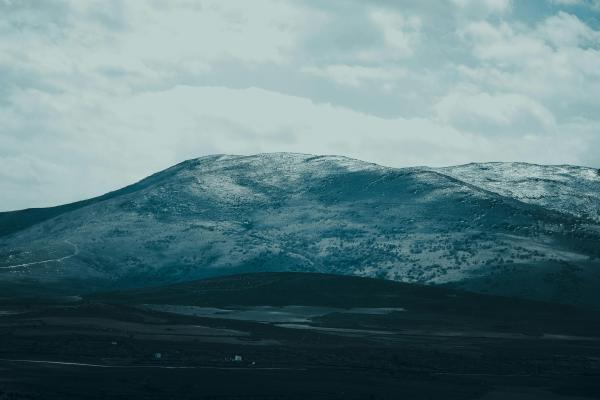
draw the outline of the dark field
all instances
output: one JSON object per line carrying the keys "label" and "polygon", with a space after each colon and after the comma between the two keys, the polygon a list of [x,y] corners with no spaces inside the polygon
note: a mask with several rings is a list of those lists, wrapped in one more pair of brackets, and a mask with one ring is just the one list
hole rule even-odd
{"label": "dark field", "polygon": [[191,399],[435,399],[600,399],[600,320],[597,310],[480,295],[446,289],[359,278],[312,274],[274,273],[229,277],[158,288],[76,298],[0,300],[0,399],[104,399],[108,398]]}

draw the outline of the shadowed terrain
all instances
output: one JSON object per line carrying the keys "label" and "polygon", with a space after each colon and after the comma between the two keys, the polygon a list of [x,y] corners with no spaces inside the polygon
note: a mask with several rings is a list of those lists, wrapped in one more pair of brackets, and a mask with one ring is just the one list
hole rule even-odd
{"label": "shadowed terrain", "polygon": [[150,398],[197,399],[398,399],[491,399],[506,398],[563,400],[600,398],[600,323],[599,310],[470,293],[452,289],[346,276],[297,273],[264,273],[229,276],[173,285],[68,298],[13,298],[0,300],[0,399]]}

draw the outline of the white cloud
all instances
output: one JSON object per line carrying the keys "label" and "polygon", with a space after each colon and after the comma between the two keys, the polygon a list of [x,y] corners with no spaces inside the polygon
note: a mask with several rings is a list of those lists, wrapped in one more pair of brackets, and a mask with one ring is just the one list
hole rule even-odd
{"label": "white cloud", "polygon": [[509,12],[512,7],[512,0],[450,0],[450,2],[459,8],[463,12],[469,15],[483,16],[487,16],[491,14],[503,14]]}
{"label": "white cloud", "polygon": [[339,65],[335,64],[322,67],[304,67],[303,71],[313,75],[331,79],[338,84],[347,86],[356,87],[374,82],[382,84],[382,89],[389,87],[393,82],[404,78],[408,75],[406,69],[395,67],[369,67],[357,65]]}
{"label": "white cloud", "polygon": [[461,31],[461,37],[471,46],[473,53],[480,61],[476,66],[461,66],[457,69],[474,84],[479,86],[483,85],[487,91],[496,91],[518,93],[529,97],[553,112],[559,120],[567,120],[581,117],[590,118],[598,112],[599,104],[597,100],[600,89],[599,76],[600,72],[600,52],[597,48],[597,39],[599,32],[592,29],[573,16],[561,12],[532,27],[514,26],[503,23],[496,25],[486,22],[471,23]]}
{"label": "white cloud", "polygon": [[505,23],[498,25],[494,25],[485,21],[468,24],[459,34],[472,44],[474,53],[477,57],[483,60],[497,62],[500,67],[512,63],[518,63],[529,62],[533,60],[541,60],[546,56],[550,55],[552,51],[543,40],[541,40],[533,35],[523,34],[515,30],[509,25]]}
{"label": "white cloud", "polygon": [[377,9],[370,12],[370,17],[375,24],[382,30],[385,41],[388,47],[389,54],[384,58],[412,56],[414,52],[414,47],[417,43],[419,38],[421,27],[421,19],[415,16],[406,17],[401,13]]}
{"label": "white cloud", "polygon": [[[291,53],[297,42],[298,31],[305,28],[309,12],[285,2],[264,0],[250,2],[206,0],[202,2],[169,2],[165,4],[140,2],[110,2],[106,4],[74,1],[67,2],[65,15],[44,14],[31,8],[5,6],[6,16],[0,25],[4,37],[0,41],[0,66],[28,80],[27,84],[58,86],[60,90],[81,89],[81,85],[94,86],[94,90],[118,91],[164,85],[181,78],[203,77],[217,63],[227,60],[252,65],[267,63],[281,64],[289,61]],[[113,84],[116,80],[127,85],[123,88]],[[98,24],[98,12],[103,16]]]}
{"label": "white cloud", "polygon": [[520,94],[511,93],[501,94],[491,94],[469,90],[459,89],[443,97],[434,107],[440,120],[461,129],[476,133],[491,135],[500,132],[506,135],[529,135],[556,129],[556,122],[552,113],[544,107],[532,99]]}
{"label": "white cloud", "polygon": [[591,8],[593,10],[600,10],[600,0],[549,0],[550,3],[561,6],[583,6]]}
{"label": "white cloud", "polygon": [[556,15],[545,20],[536,30],[540,37],[556,47],[576,47],[580,46],[587,47],[595,47],[600,46],[600,32],[594,30],[580,20],[575,16],[561,11]]}
{"label": "white cloud", "polygon": [[582,0],[549,0],[551,3],[559,5],[577,5],[584,4],[584,1]]}

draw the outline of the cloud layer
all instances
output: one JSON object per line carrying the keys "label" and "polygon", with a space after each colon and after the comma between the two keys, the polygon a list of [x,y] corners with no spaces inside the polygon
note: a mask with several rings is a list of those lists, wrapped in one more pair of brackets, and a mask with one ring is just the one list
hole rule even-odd
{"label": "cloud layer", "polygon": [[246,154],[275,151],[340,154],[393,166],[458,164],[474,161],[518,160],[540,163],[570,163],[600,167],[600,8],[594,0],[541,0],[534,10],[524,2],[505,0],[442,0],[438,2],[366,0],[288,0],[150,1],[0,0],[0,141],[0,210],[59,204],[96,195],[127,184],[184,159],[215,153]]}

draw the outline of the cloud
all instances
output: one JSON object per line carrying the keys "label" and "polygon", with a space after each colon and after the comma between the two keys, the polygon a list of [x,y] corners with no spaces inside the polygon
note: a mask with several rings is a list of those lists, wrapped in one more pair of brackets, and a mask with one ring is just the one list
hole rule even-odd
{"label": "cloud", "polygon": [[413,48],[418,40],[421,27],[421,19],[415,16],[405,17],[403,14],[386,10],[374,10],[370,12],[370,17],[377,26],[379,26],[383,34],[384,40],[389,52],[387,57],[400,57],[411,56],[414,52]]}
{"label": "cloud", "polygon": [[514,93],[496,94],[465,90],[458,90],[445,96],[434,107],[440,120],[445,123],[471,132],[489,135],[500,133],[507,135],[529,135],[556,129],[556,122],[552,113],[537,102],[526,96]]}
{"label": "cloud", "polygon": [[600,32],[594,30],[580,20],[575,16],[561,11],[557,14],[545,20],[537,29],[539,36],[555,47],[576,47],[591,48],[600,46]]}
{"label": "cloud", "polygon": [[582,6],[591,8],[593,10],[600,10],[600,0],[549,0],[549,2],[555,5],[564,6]]}
{"label": "cloud", "polygon": [[581,5],[585,3],[584,0],[549,0],[550,3],[558,5],[569,5],[567,6],[576,5]]}
{"label": "cloud", "polygon": [[[154,3],[114,1],[105,3],[70,1],[55,3],[63,12],[57,12],[50,7],[38,9],[37,4],[25,2],[4,3],[3,22],[0,26],[3,37],[0,43],[0,64],[7,77],[5,84],[35,87],[42,90],[61,90],[80,89],[84,84],[94,90],[140,90],[173,84],[201,77],[213,68],[214,64],[225,60],[252,65],[267,63],[281,64],[287,61],[296,43],[298,25],[303,24],[307,13],[284,2],[258,0],[254,2],[219,1]],[[115,81],[127,86],[114,86]]]}
{"label": "cloud", "polygon": [[449,0],[464,13],[471,16],[481,16],[485,17],[494,14],[504,14],[508,12],[512,9],[512,0]]}
{"label": "cloud", "polygon": [[407,77],[407,71],[403,69],[395,67],[390,68],[376,67],[368,67],[357,65],[329,65],[324,67],[304,67],[303,71],[310,74],[331,79],[340,85],[356,87],[373,82],[381,82],[383,90],[397,80]]}
{"label": "cloud", "polygon": [[474,161],[517,160],[544,163],[570,163],[600,166],[600,102],[600,36],[591,0],[553,6],[531,5],[536,13],[523,13],[523,3],[504,0],[446,0],[441,2],[369,0],[255,0],[214,0],[161,2],[49,0],[0,0],[0,194],[0,210],[51,205],[93,196],[124,185],[181,160],[213,153],[251,153],[269,151],[292,151],[341,154],[393,166],[453,164]]}
{"label": "cloud", "polygon": [[600,52],[598,48],[598,31],[593,30],[574,16],[560,12],[535,26],[525,27],[519,25],[513,26],[503,23],[496,25],[486,22],[473,23],[461,30],[460,34],[463,39],[472,49],[472,54],[480,61],[473,66],[461,65],[457,69],[474,84],[486,86],[488,91],[493,90],[518,93],[529,97],[553,112],[559,121],[575,118],[592,118],[597,113],[599,104],[596,99],[600,89],[597,78],[600,70]]}

